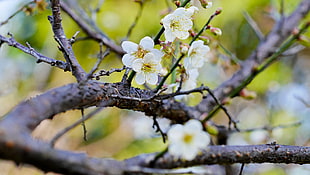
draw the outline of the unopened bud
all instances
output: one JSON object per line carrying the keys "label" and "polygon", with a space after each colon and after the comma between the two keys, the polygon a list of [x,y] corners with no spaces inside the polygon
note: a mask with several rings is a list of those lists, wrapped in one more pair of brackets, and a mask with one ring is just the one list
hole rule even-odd
{"label": "unopened bud", "polygon": [[294,35],[298,35],[299,33],[299,29],[298,28],[294,28],[292,31],[293,36]]}
{"label": "unopened bud", "polygon": [[307,36],[303,35],[301,35],[297,38],[299,39],[297,40],[299,44],[300,44],[306,47],[310,47],[310,40]]}
{"label": "unopened bud", "polygon": [[180,1],[174,1],[175,5],[178,7],[180,7],[181,3]]}
{"label": "unopened bud", "polygon": [[217,127],[209,123],[206,123],[205,126],[207,132],[211,135],[218,135],[219,132]]}
{"label": "unopened bud", "polygon": [[222,34],[222,32],[220,28],[212,27],[211,26],[210,30],[212,33],[213,34],[216,36],[221,36]]}
{"label": "unopened bud", "polygon": [[211,8],[213,4],[210,0],[199,0],[203,8]]}
{"label": "unopened bud", "polygon": [[223,99],[221,104],[224,105],[228,105],[232,103],[232,98],[228,97],[227,97]]}
{"label": "unopened bud", "polygon": [[257,96],[256,92],[247,90],[248,89],[242,89],[239,93],[239,95],[245,99],[252,100],[250,99],[255,99]]}
{"label": "unopened bud", "polygon": [[218,8],[215,12],[215,15],[219,15],[222,11],[222,8]]}
{"label": "unopened bud", "polygon": [[199,36],[199,39],[203,40],[205,44],[209,44],[210,42],[210,38],[206,36]]}
{"label": "unopened bud", "polygon": [[185,44],[181,44],[180,46],[180,50],[182,54],[187,54],[189,47],[189,45],[184,43]]}

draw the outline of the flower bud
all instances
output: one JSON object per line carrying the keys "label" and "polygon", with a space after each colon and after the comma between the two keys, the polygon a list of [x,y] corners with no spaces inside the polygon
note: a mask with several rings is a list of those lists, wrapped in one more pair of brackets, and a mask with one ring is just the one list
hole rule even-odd
{"label": "flower bud", "polygon": [[205,122],[205,127],[207,132],[211,135],[216,135],[214,136],[218,135],[219,132],[217,127],[208,122],[206,124]]}
{"label": "flower bud", "polygon": [[178,1],[174,1],[175,5],[178,7],[180,7],[181,3],[181,2],[177,0]]}
{"label": "flower bud", "polygon": [[239,95],[245,99],[249,100],[254,99],[258,96],[257,95],[256,92],[247,90],[248,89],[242,89],[239,93]]}
{"label": "flower bud", "polygon": [[189,45],[184,43],[180,45],[180,50],[182,54],[187,54],[189,47]]}
{"label": "flower bud", "polygon": [[203,8],[211,8],[213,4],[210,0],[199,0]]}
{"label": "flower bud", "polygon": [[310,40],[307,36],[303,35],[301,35],[297,38],[299,39],[297,40],[299,44],[300,44],[306,47],[310,47]]}
{"label": "flower bud", "polygon": [[210,29],[211,33],[215,35],[216,36],[221,36],[222,34],[222,32],[220,28],[210,27]]}

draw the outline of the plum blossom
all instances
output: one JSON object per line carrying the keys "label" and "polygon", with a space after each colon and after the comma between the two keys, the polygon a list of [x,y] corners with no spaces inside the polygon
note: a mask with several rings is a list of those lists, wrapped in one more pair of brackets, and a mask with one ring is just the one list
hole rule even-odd
{"label": "plum blossom", "polygon": [[199,0],[203,8],[211,8],[213,4],[213,2],[209,0]]}
{"label": "plum blossom", "polygon": [[191,7],[187,9],[182,7],[181,8],[177,8],[172,14],[169,14],[162,19],[162,22],[165,29],[164,34],[167,42],[173,42],[175,38],[184,39],[188,38],[189,34],[188,30],[192,29],[193,23],[191,18],[195,12],[195,11],[199,11],[197,7],[191,6]]}
{"label": "plum blossom", "polygon": [[210,142],[210,138],[209,134],[203,131],[201,123],[197,120],[190,120],[184,125],[177,124],[172,126],[168,133],[167,133],[169,141],[169,146],[168,150],[171,155],[188,160],[193,160],[198,153],[199,153],[201,149],[206,148],[207,146]]}
{"label": "plum blossom", "polygon": [[157,57],[152,53],[146,53],[146,55],[142,58],[144,59],[135,59],[132,64],[132,67],[135,72],[137,72],[136,78],[135,79],[138,84],[143,84],[146,82],[150,84],[154,85],[157,83],[158,79],[158,73],[161,71],[162,67],[160,63],[161,59],[158,57]]}
{"label": "plum blossom", "polygon": [[139,44],[129,41],[124,41],[121,45],[122,49],[127,53],[122,57],[122,61],[124,65],[130,68],[132,68],[132,63],[137,59],[142,59],[147,53],[151,53],[156,57],[161,58],[163,55],[164,54],[160,51],[154,48],[154,41],[148,36],[145,37],[141,39]]}
{"label": "plum blossom", "polygon": [[182,84],[182,90],[190,90],[195,88],[197,83],[196,84],[197,80],[199,74],[198,69],[191,69],[187,70],[183,79]]}
{"label": "plum blossom", "polygon": [[186,69],[199,68],[203,66],[206,56],[207,58],[207,54],[210,50],[210,48],[206,45],[203,44],[205,43],[201,40],[197,40],[199,41],[194,41],[190,47],[188,53],[187,57],[184,60],[184,66]]}

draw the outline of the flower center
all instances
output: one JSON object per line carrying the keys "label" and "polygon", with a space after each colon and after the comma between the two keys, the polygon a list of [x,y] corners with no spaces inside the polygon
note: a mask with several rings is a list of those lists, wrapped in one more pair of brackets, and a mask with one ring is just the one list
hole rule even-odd
{"label": "flower center", "polygon": [[180,23],[181,22],[177,20],[173,20],[170,25],[170,28],[173,30],[171,31],[180,30],[181,26]]}
{"label": "flower center", "polygon": [[183,137],[183,139],[184,143],[188,143],[187,144],[192,142],[193,138],[193,135],[189,134],[185,134]]}
{"label": "flower center", "polygon": [[155,72],[154,65],[150,63],[144,63],[142,66],[141,70],[145,72],[147,72],[151,73]]}
{"label": "flower center", "polygon": [[137,52],[135,54],[136,57],[139,58],[143,58],[149,51],[148,50],[144,50],[141,46],[139,46]]}

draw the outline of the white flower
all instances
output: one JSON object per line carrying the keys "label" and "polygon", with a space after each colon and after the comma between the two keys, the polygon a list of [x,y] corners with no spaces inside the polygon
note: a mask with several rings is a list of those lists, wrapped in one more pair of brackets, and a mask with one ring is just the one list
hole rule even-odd
{"label": "white flower", "polygon": [[184,126],[179,124],[173,125],[169,131],[168,130],[169,148],[168,150],[170,154],[188,160],[193,160],[198,153],[210,143],[210,138],[209,134],[208,134],[202,130],[202,126],[200,122],[192,119],[187,122]]}
{"label": "white flower", "polygon": [[197,83],[196,84],[199,73],[197,69],[190,69],[186,71],[186,75],[183,80],[182,84],[182,88],[180,89],[185,90],[190,90],[195,88]]}
{"label": "white flower", "polygon": [[122,57],[122,61],[125,66],[132,68],[132,63],[137,59],[141,59],[148,53],[153,53],[154,55],[155,56],[161,58],[163,55],[164,54],[160,51],[156,49],[154,49],[154,41],[149,37],[147,36],[143,38],[140,41],[139,45],[130,41],[124,41],[121,45],[122,49],[127,53]]}
{"label": "white flower", "polygon": [[135,72],[137,72],[136,78],[135,78],[137,83],[139,84],[143,84],[146,82],[150,84],[154,85],[157,83],[158,79],[158,74],[162,68],[160,63],[161,59],[157,57],[152,53],[148,53],[142,58],[144,59],[134,59],[136,60],[132,63],[132,67]]}
{"label": "white flower", "polygon": [[207,59],[207,54],[210,50],[210,48],[206,45],[203,44],[205,43],[201,40],[197,40],[199,41],[194,41],[190,47],[188,52],[188,56],[184,59],[184,66],[186,69],[199,68],[203,66],[205,59],[206,57]]}
{"label": "white flower", "polygon": [[165,29],[164,33],[166,40],[171,42],[174,41],[175,38],[184,39],[188,38],[189,37],[189,33],[188,30],[192,29],[193,23],[191,19],[191,18],[195,11],[199,10],[197,9],[199,8],[193,6],[187,9],[183,8],[178,8],[171,14],[169,14],[162,19],[162,22]]}

